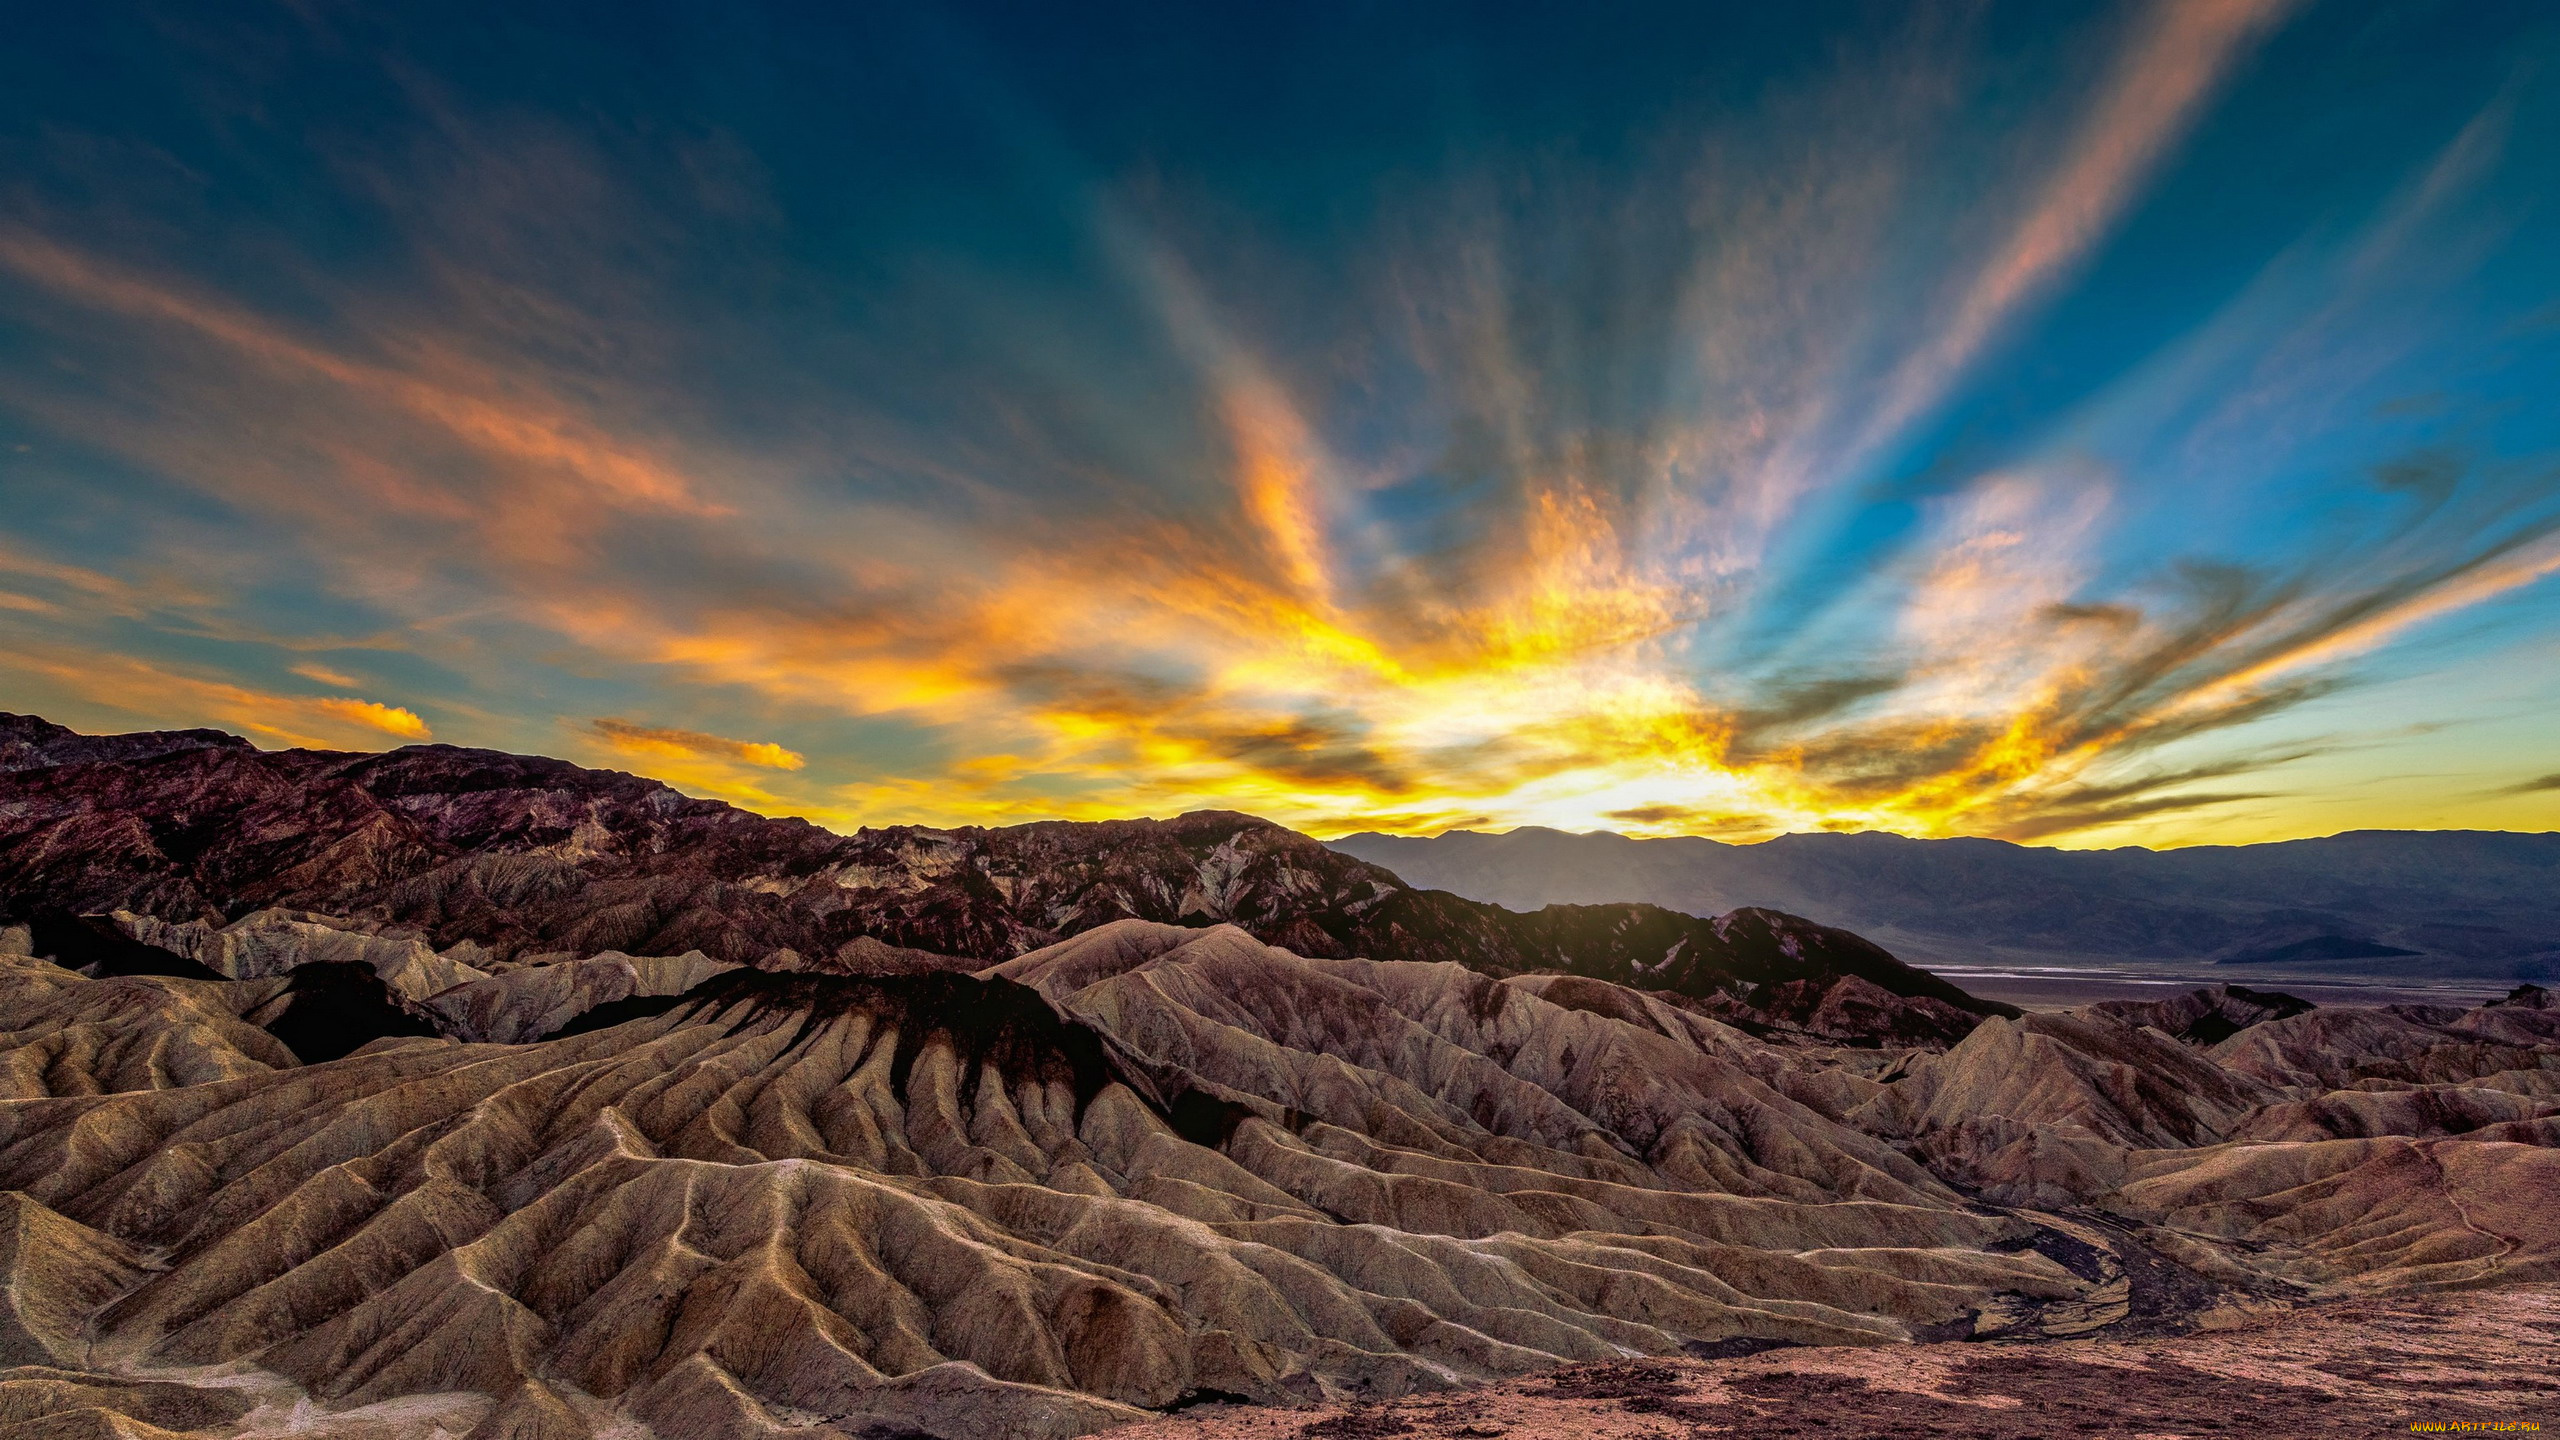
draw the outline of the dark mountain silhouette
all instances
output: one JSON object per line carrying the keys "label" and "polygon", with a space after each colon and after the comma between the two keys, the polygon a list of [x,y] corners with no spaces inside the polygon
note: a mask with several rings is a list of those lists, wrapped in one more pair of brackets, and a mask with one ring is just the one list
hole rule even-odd
{"label": "dark mountain silhouette", "polygon": [[1332,842],[1339,851],[1389,867],[1412,882],[1515,908],[1561,903],[1642,902],[1702,914],[1760,905],[1844,926],[1927,964],[1987,959],[2263,964],[2314,973],[2537,979],[2560,973],[2560,833],[2370,831],[2264,845],[2064,851],[1983,839],[1920,840],[1880,833],[1791,835],[1752,845],[1688,837],[1648,840],[1527,828],[1501,834],[1457,831],[1430,839],[1361,833]]}

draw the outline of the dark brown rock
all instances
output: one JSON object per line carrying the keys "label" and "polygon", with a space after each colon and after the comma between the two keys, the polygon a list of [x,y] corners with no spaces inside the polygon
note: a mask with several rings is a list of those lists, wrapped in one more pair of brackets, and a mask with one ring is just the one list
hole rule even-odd
{"label": "dark brown rock", "polygon": [[500,961],[538,951],[671,955],[697,949],[717,960],[750,965],[788,949],[808,968],[879,968],[879,946],[996,962],[1122,918],[1192,926],[1233,923],[1262,940],[1309,956],[1451,961],[1494,975],[1552,970],[1697,997],[1754,987],[1855,976],[1888,993],[1937,1001],[1936,1018],[2006,1013],[1844,931],[1763,909],[1704,919],[1645,905],[1553,906],[1527,915],[1406,885],[1391,873],[1264,820],[1216,810],[1160,821],[1048,822],[996,829],[897,827],[843,835],[685,797],[656,781],[539,758],[429,744],[378,754],[258,750],[189,733],[85,738],[19,717],[21,763],[0,777],[0,920],[130,910],[168,920],[231,919],[265,907],[299,908],[420,935],[438,949],[469,939]]}

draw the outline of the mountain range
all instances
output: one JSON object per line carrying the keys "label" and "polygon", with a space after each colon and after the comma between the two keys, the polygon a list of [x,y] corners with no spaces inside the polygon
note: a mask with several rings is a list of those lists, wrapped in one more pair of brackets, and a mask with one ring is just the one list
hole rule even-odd
{"label": "mountain range", "polygon": [[2366,831],[2261,845],[2064,851],[1975,838],[1924,840],[1883,833],[1797,834],[1745,845],[1698,837],[1649,839],[1528,827],[1500,834],[1460,831],[1429,838],[1360,833],[1331,842],[1338,851],[1388,867],[1411,882],[1506,906],[1642,902],[1701,914],[1754,905],[1802,914],[1853,930],[1923,963],[2206,964],[2253,967],[2244,973],[2546,980],[2560,974],[2560,833]]}
{"label": "mountain range", "polygon": [[[16,716],[0,721],[0,1440],[692,1440],[1059,1440],[1127,1425],[1301,1412],[1257,1433],[1478,1435],[1455,1407],[1424,1425],[1374,1405],[1572,1367],[1721,1361],[1782,1348],[2219,1336],[2329,1300],[2560,1281],[2560,1001],[2533,985],[2459,1004],[2336,1008],[2249,986],[2028,1015],[1980,1000],[1850,932],[1765,908],[1700,917],[1629,901],[1518,912],[1432,890],[1249,816],[836,834],[554,760],[428,745],[379,754],[261,750],[215,731],[95,737]],[[2358,1382],[2305,1370],[2270,1413],[2319,1415]]]}
{"label": "mountain range", "polygon": [[2000,1012],[1855,935],[1763,909],[1702,918],[1645,904],[1557,905],[1522,913],[1425,889],[1265,820],[1214,810],[1163,821],[1050,822],[995,829],[868,828],[850,836],[688,797],[658,782],[542,758],[427,744],[387,752],[263,751],[218,730],[87,737],[33,717],[0,714],[0,922],[131,911],[174,922],[227,922],[259,910],[307,910],[407,932],[469,970],[541,955],[699,952],[717,961],[792,969],[867,969],[884,949],[996,962],[1119,918],[1198,926],[1227,923],[1306,956],[1457,962],[1494,975],[1546,968],[1739,1004],[1740,992],[1769,986],[1766,1002],[1803,1009],[1810,997],[1780,984],[1856,977],[1920,1004],[1913,1014]]}

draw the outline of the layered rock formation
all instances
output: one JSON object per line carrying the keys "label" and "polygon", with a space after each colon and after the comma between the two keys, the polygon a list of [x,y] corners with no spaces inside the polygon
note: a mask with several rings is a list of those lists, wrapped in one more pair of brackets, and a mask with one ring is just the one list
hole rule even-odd
{"label": "layered rock formation", "polygon": [[[1577,935],[1588,920],[1455,908],[1371,872],[1298,869],[1294,840],[1227,815],[1125,827],[831,837],[684,800],[641,781],[457,752],[324,757],[126,740],[110,757],[14,771],[7,864],[34,888],[0,938],[0,1321],[0,1440],[187,1434],[574,1440],[793,1435],[823,1440],[1077,1436],[1200,1403],[1329,1404],[1434,1392],[1579,1362],[1958,1339],[2162,1335],[2336,1296],[2560,1279],[2560,1009],[2532,986],[2481,1005],[2335,1010],[2238,988],[2060,1013],[1985,1016],[1850,937],[1783,916],[1611,917],[1618,950],[1433,951],[1447,937]],[[272,766],[342,824],[293,832],[233,767]],[[1362,930],[1335,880],[1458,930]],[[1574,972],[1652,950],[1639,986]],[[938,925],[985,948],[955,957],[909,944]],[[1097,912],[1170,893],[1182,922]],[[636,935],[719,940],[726,948],[586,945]],[[1365,932],[1409,946],[1395,958],[1343,952]],[[679,886],[700,905],[662,920],[655,894]],[[899,871],[840,868],[855,854],[903,855]],[[882,930],[834,940],[854,912]]]}
{"label": "layered rock formation", "polygon": [[[1578,1360],[1735,1340],[1870,1344],[2017,1320],[2003,1305],[2071,1301],[2087,1284],[2032,1248],[2037,1222],[1973,1207],[1894,1149],[1825,1116],[1754,1074],[1777,1053],[1682,1008],[1628,995],[1633,1021],[1566,1007],[1455,965],[1299,958],[1226,925],[1205,930],[1122,921],[984,973],[862,977],[732,970],[703,981],[663,1015],[529,1046],[384,1042],[319,1068],[274,1053],[196,1082],[25,1100],[0,1112],[0,1181],[40,1223],[95,1239],[99,1259],[81,1360],[93,1368],[256,1361],[339,1406],[462,1389],[491,1398],[491,1425],[583,1426],[607,1411],[677,1434],[777,1434],[805,1416],[983,1437],[1077,1434],[1206,1394],[1280,1401],[1431,1388]],[[257,983],[63,977],[67,991],[141,988],[250,1048],[217,1000]]]}
{"label": "layered rock formation", "polygon": [[[1620,1355],[1714,1354],[1772,1344],[1890,1344],[1958,1336],[2139,1332],[2331,1293],[2560,1276],[2559,1045],[2474,1044],[2535,997],[2427,1022],[2379,1016],[2439,1078],[2457,1054],[2499,1068],[2452,1080],[2275,1081],[2239,1069],[2380,1013],[2304,1011],[2203,1048],[2095,1011],[1987,1021],[1947,1050],[1778,1044],[1723,1025],[1683,998],[1566,976],[1491,978],[1456,965],[1300,957],[1243,933],[1120,921],[981,972],[861,976],[724,969],[642,1018],[530,1044],[382,1037],[336,1062],[308,1066],[245,1019],[276,980],[89,979],[25,955],[8,959],[10,981],[49,1009],[0,1053],[22,1099],[0,1104],[0,1187],[13,1207],[11,1358],[56,1368],[43,1389],[146,1424],[185,1397],[136,1384],[206,1364],[355,1422],[427,1396],[482,1435],[588,1436],[637,1423],[660,1435],[1076,1435],[1205,1398],[1280,1404],[1408,1393]],[[576,966],[537,964],[461,988]]]}

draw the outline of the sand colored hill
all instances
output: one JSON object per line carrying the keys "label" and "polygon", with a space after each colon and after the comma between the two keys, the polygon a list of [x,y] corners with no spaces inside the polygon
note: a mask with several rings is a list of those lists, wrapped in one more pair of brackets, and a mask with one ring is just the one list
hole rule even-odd
{"label": "sand colored hill", "polygon": [[[972,1435],[1076,1434],[1207,1393],[1282,1402],[1435,1388],[1577,1360],[1725,1342],[1889,1343],[1976,1318],[2001,1295],[2067,1301],[2088,1285],[2031,1247],[2035,1222],[1973,1208],[1890,1148],[1781,1095],[1732,1058],[1757,1042],[1669,1006],[1651,1028],[1555,1005],[1457,966],[1304,960],[1224,926],[1203,931],[1126,921],[1003,967],[1013,973],[862,978],[736,970],[710,978],[664,1015],[533,1046],[390,1044],[340,1061],[184,1086],[26,1102],[0,1116],[0,1177],[45,1224],[87,1227],[157,1264],[93,1318],[92,1365],[258,1363],[343,1406],[461,1389],[567,1426],[585,1396],[672,1433],[777,1433],[803,1414]],[[204,982],[72,980],[73,987]]]}

